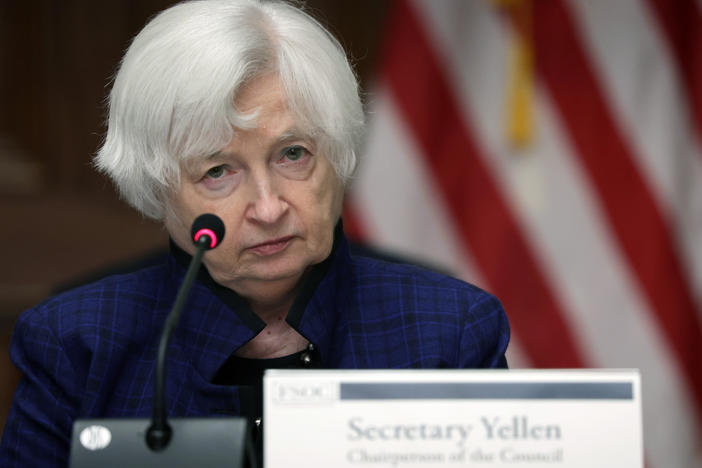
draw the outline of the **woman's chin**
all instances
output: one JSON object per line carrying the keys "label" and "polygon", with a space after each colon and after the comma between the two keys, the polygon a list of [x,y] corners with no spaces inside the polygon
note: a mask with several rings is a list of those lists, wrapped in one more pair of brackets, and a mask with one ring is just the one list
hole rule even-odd
{"label": "woman's chin", "polygon": [[217,283],[235,290],[241,289],[241,286],[257,283],[269,283],[272,285],[279,282],[298,281],[306,269],[306,265],[300,262],[293,262],[288,260],[267,258],[266,261],[259,261],[249,265],[244,268],[239,268],[235,271],[223,272],[218,273],[210,271],[210,274]]}

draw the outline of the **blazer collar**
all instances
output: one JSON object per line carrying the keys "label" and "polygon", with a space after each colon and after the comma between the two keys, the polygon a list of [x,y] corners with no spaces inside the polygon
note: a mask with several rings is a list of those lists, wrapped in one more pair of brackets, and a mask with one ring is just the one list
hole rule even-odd
{"label": "blazer collar", "polygon": [[[190,358],[194,366],[206,381],[211,382],[219,368],[236,350],[263,330],[265,323],[250,308],[246,300],[234,291],[215,282],[203,265],[194,284],[175,334],[176,342]],[[328,364],[339,310],[346,302],[351,261],[348,244],[343,232],[341,219],[335,228],[332,252],[323,262],[313,266],[305,277],[286,319],[288,323],[318,348],[323,365]],[[169,266],[171,284],[180,286],[191,257],[171,240]]]}

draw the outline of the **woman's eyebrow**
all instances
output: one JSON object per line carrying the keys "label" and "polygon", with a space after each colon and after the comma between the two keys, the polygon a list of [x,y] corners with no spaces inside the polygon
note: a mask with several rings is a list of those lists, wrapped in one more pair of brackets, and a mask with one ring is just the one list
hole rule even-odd
{"label": "woman's eyebrow", "polygon": [[273,143],[276,144],[284,144],[293,141],[300,140],[304,141],[309,144],[313,145],[317,142],[313,135],[311,131],[306,131],[296,127],[285,130],[277,137]]}
{"label": "woman's eyebrow", "polygon": [[209,164],[219,162],[223,162],[227,160],[232,157],[235,153],[224,150],[219,150],[205,156],[201,158],[197,158],[193,160],[193,164]]}
{"label": "woman's eyebrow", "polygon": [[225,150],[219,150],[205,156],[202,160],[203,161],[207,162],[220,160],[225,158],[231,155],[231,153]]}
{"label": "woman's eyebrow", "polygon": [[297,127],[292,127],[282,132],[276,139],[277,143],[282,143],[294,140],[303,140],[307,141],[314,142],[314,138],[312,132],[303,130]]}
{"label": "woman's eyebrow", "polygon": [[192,157],[185,160],[182,164],[185,171],[190,173],[199,171],[201,166],[210,164],[226,160],[229,153],[223,150],[219,150],[209,154],[205,156],[197,157]]}

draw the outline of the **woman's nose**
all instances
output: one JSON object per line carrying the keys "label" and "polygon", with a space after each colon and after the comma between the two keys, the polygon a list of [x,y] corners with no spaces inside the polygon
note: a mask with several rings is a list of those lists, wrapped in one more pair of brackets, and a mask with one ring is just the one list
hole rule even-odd
{"label": "woman's nose", "polygon": [[253,191],[253,199],[248,208],[246,213],[247,217],[250,221],[266,224],[273,224],[280,220],[285,214],[288,208],[288,204],[283,198],[276,183],[274,176],[267,174],[258,174],[253,177],[254,190]]}

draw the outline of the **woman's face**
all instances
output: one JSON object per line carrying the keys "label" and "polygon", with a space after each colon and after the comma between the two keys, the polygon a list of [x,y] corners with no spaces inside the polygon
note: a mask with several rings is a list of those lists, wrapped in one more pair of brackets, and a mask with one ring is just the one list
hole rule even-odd
{"label": "woman's face", "polygon": [[236,101],[237,109],[243,113],[257,111],[256,129],[236,130],[232,140],[216,154],[182,165],[181,189],[171,197],[172,213],[166,219],[166,227],[177,244],[189,252],[194,252],[189,236],[191,222],[201,213],[214,213],[224,220],[227,234],[218,248],[206,253],[204,261],[213,279],[243,295],[251,288],[273,283],[296,284],[307,267],[323,261],[331,251],[334,227],[340,215],[343,196],[343,188],[326,156],[319,153],[314,141],[298,126],[287,106],[287,100],[277,76],[266,75],[242,89]]}

